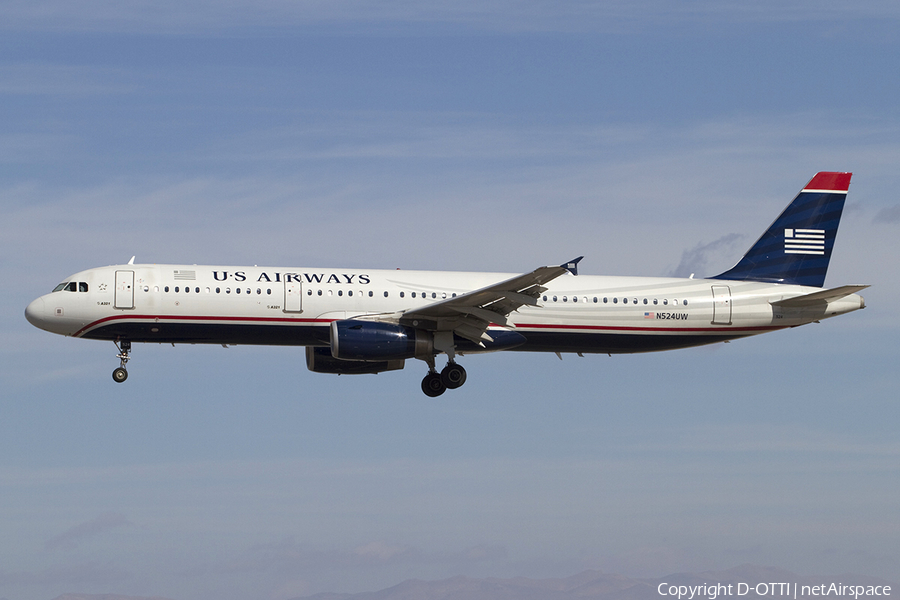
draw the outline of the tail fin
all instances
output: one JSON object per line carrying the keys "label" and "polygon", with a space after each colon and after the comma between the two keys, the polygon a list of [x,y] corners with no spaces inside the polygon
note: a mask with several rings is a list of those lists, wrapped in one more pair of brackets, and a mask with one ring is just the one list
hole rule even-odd
{"label": "tail fin", "polygon": [[717,279],[782,283],[819,287],[823,287],[827,269],[852,174],[836,172],[821,172],[816,174],[761,237],[732,269],[713,277]]}

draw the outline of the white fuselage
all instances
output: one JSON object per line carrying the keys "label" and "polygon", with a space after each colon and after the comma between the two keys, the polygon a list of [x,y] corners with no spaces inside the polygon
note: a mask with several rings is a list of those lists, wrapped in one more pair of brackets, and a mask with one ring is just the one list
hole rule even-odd
{"label": "white fuselage", "polygon": [[[57,334],[94,339],[168,343],[258,344],[328,346],[331,321],[411,310],[497,283],[513,275],[498,273],[177,265],[127,265],[91,269],[71,276],[64,288],[39,298],[29,305],[25,314],[34,325]],[[523,335],[528,342],[514,349],[528,351],[621,353],[663,350],[707,344],[800,325],[863,308],[863,297],[853,293],[837,300],[798,307],[779,307],[771,303],[816,292],[820,288],[744,281],[565,275],[548,283],[537,306],[523,306],[509,316],[507,327]]]}

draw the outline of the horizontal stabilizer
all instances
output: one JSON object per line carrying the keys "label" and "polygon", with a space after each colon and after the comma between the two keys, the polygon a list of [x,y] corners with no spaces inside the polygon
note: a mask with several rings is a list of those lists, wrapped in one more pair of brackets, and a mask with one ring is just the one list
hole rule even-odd
{"label": "horizontal stabilizer", "polygon": [[796,308],[816,305],[817,304],[825,303],[840,299],[869,287],[869,285],[846,285],[840,287],[821,291],[786,299],[770,302],[774,306]]}

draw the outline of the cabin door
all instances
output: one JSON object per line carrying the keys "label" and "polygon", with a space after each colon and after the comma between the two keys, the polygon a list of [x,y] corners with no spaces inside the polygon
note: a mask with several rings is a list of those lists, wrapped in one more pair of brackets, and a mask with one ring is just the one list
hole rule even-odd
{"label": "cabin door", "polygon": [[284,312],[289,312],[297,313],[302,312],[302,294],[301,283],[291,278],[291,280],[284,283]]}
{"label": "cabin door", "polygon": [[712,285],[713,303],[713,315],[712,324],[725,325],[732,325],[732,305],[730,287],[722,285]]}
{"label": "cabin door", "polygon": [[134,271],[116,271],[115,301],[114,305],[116,309],[134,309]]}

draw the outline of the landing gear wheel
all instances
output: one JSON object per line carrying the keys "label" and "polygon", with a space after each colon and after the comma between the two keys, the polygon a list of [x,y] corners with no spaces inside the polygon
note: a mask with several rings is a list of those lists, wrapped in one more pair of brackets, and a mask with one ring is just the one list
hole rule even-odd
{"label": "landing gear wheel", "polygon": [[124,382],[128,376],[126,369],[126,363],[130,360],[131,342],[130,340],[115,340],[114,342],[119,353],[116,355],[120,360],[120,367],[115,369],[112,374],[113,380],[118,383]]}
{"label": "landing gear wheel", "polygon": [[430,397],[435,397],[439,396],[445,392],[447,388],[442,379],[441,374],[434,372],[429,372],[422,381],[421,387],[423,392]]}
{"label": "landing gear wheel", "polygon": [[467,374],[464,368],[460,365],[454,362],[450,362],[441,372],[441,380],[447,389],[455,389],[461,387],[465,382],[467,378]]}

